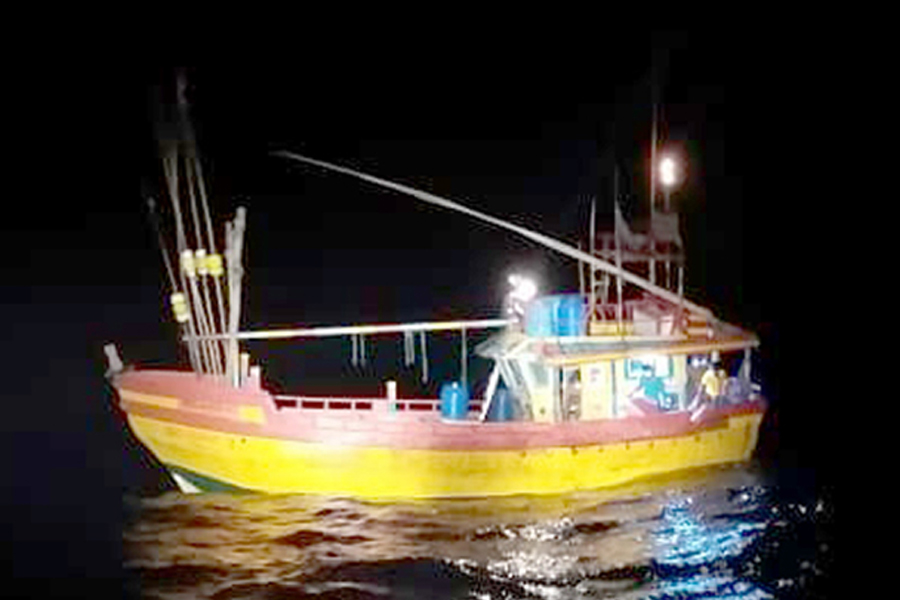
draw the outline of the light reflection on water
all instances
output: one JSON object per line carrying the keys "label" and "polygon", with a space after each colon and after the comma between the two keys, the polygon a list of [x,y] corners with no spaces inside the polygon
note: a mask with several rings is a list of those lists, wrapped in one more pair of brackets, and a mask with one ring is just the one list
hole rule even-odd
{"label": "light reflection on water", "polygon": [[217,494],[188,496],[172,493],[156,498],[131,501],[124,538],[132,595],[155,598],[209,597],[222,598],[672,598],[709,597],[772,598],[779,590],[808,588],[824,571],[817,553],[798,558],[794,569],[785,573],[778,547],[782,531],[801,531],[801,547],[814,547],[817,526],[825,512],[821,500],[807,504],[782,501],[752,469],[732,467],[711,469],[631,485],[618,489],[557,496],[394,503],[369,503],[337,498]]}

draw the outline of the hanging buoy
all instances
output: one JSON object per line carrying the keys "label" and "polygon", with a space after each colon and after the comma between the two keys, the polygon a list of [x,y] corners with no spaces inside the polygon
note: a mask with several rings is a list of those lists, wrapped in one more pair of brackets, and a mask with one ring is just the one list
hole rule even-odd
{"label": "hanging buoy", "polygon": [[194,261],[194,254],[191,250],[187,249],[181,252],[181,267],[183,271],[188,277],[192,278],[196,276],[196,269]]}
{"label": "hanging buoy", "polygon": [[356,334],[352,334],[351,336],[351,366],[356,367],[358,363],[358,343]]}
{"label": "hanging buoy", "polygon": [[173,293],[170,297],[171,306],[175,319],[178,323],[184,323],[190,320],[190,314],[187,306],[187,302],[183,293]]}
{"label": "hanging buoy", "polygon": [[195,255],[195,263],[199,276],[208,275],[208,270],[206,258],[206,253],[205,249],[200,249],[196,250]]}
{"label": "hanging buoy", "polygon": [[214,277],[220,277],[224,275],[224,268],[222,255],[213,253],[206,256],[206,267],[210,275]]}

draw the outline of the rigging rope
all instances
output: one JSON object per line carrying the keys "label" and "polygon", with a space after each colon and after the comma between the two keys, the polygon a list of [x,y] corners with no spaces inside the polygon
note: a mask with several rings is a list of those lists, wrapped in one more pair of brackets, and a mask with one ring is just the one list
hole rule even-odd
{"label": "rigging rope", "polygon": [[415,361],[414,333],[410,331],[403,331],[404,357],[404,366],[409,367],[413,365]]}
{"label": "rigging rope", "polygon": [[365,336],[359,333],[360,353],[360,363],[362,367],[366,367],[366,351]]}
{"label": "rigging rope", "polygon": [[158,214],[156,212],[156,205],[155,201],[152,197],[147,200],[150,221],[153,228],[157,235],[157,239],[166,269],[170,284],[173,291],[177,292],[178,288],[171,262],[161,228]]}

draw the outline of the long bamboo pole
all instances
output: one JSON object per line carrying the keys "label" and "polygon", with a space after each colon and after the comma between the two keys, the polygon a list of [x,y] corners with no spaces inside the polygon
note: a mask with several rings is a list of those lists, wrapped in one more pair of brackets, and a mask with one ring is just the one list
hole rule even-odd
{"label": "long bamboo pole", "polygon": [[331,337],[351,335],[368,335],[407,332],[442,331],[453,331],[467,329],[481,329],[504,328],[516,321],[508,319],[491,319],[487,320],[432,322],[427,322],[400,324],[386,324],[343,326],[244,332],[230,334],[207,336],[211,339],[247,340],[254,339],[281,339],[311,337]]}
{"label": "long bamboo pole", "polygon": [[[186,225],[182,218],[180,206],[178,172],[179,146],[189,154],[194,154],[195,140],[188,113],[187,91],[188,85],[185,71],[179,68],[176,72],[176,87],[177,125],[180,136],[180,144],[170,146],[169,163],[169,183],[173,204],[176,210],[176,218],[179,241],[179,252],[182,262],[182,270],[189,284],[185,286],[189,301],[194,310],[193,324],[201,334],[206,331],[205,314],[196,279],[196,266],[193,253],[190,248],[185,231]],[[214,360],[209,342],[199,344],[201,355],[204,359],[205,367],[204,371],[208,373],[214,372]],[[192,188],[188,185],[189,192],[193,193]],[[186,173],[190,185],[189,173]]]}
{"label": "long bamboo pole", "polygon": [[[420,200],[472,216],[478,219],[511,231],[576,260],[582,260],[599,269],[620,277],[624,280],[677,305],[679,301],[677,295],[664,288],[655,285],[641,277],[550,237],[475,210],[450,200],[404,185],[392,182],[357,171],[287,151],[280,151],[272,154],[296,160],[346,174],[414,197]],[[687,309],[711,320],[717,320],[709,309],[685,300],[684,304]]]}
{"label": "long bamboo pole", "polygon": [[[194,156],[194,164],[199,191],[207,229],[210,252],[215,255],[217,254],[217,248],[213,231],[213,227],[201,164],[199,157]],[[227,332],[226,305],[224,301],[222,279],[221,275],[216,274],[212,274],[215,284],[216,298],[218,302],[219,328],[219,333],[223,333]],[[227,365],[228,362],[228,346],[223,342],[221,349]]]}
{"label": "long bamboo pole", "polygon": [[[183,256],[187,247],[179,201],[177,179],[177,159],[171,151],[168,156],[163,157],[163,165],[168,185],[170,199],[172,203],[175,216],[177,245],[179,256]],[[184,268],[179,268],[181,286],[188,299],[187,305],[192,314],[187,326],[194,345],[194,351],[198,358],[199,369],[198,373],[207,372],[207,357],[203,345],[197,341],[197,326],[196,322],[197,316],[196,306],[191,291],[196,292],[196,286],[192,291],[188,284],[188,278]]]}
{"label": "long bamboo pole", "polygon": [[[158,246],[161,252],[173,297],[176,294],[182,293],[178,286],[177,279],[171,263],[167,245],[164,238],[161,227],[158,214],[156,212],[156,204],[154,198],[148,198],[147,202],[151,223],[157,235]],[[193,370],[198,371],[198,359],[195,355],[192,342],[187,344],[189,361]],[[182,321],[178,323],[179,330],[183,337],[186,333],[187,327]]]}
{"label": "long bamboo pole", "polygon": [[[202,294],[197,297],[201,312],[201,327],[209,336],[215,333],[215,321],[212,312],[211,299],[207,280],[205,276],[207,272],[205,261],[206,254],[203,241],[203,232],[201,227],[196,195],[194,190],[195,186],[191,160],[185,160],[185,169],[190,206],[194,227],[194,235],[196,243],[196,278]],[[207,346],[210,357],[213,375],[221,375],[221,357],[219,351],[219,343],[212,341],[207,341]]]}

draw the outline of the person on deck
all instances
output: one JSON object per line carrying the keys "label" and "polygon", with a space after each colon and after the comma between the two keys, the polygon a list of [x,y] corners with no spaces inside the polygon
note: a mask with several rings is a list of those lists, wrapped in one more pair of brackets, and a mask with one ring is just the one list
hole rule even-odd
{"label": "person on deck", "polygon": [[716,356],[712,363],[704,373],[700,381],[700,387],[689,409],[692,411],[700,406],[704,404],[708,405],[721,403],[722,394],[724,390],[724,385],[727,375],[724,370],[721,362]]}
{"label": "person on deck", "polygon": [[643,374],[640,378],[638,385],[629,395],[629,398],[633,398],[639,392],[643,391],[643,398],[654,401],[659,409],[668,409],[672,401],[671,394],[666,392],[664,380],[655,374],[655,368],[651,365],[643,365]]}

